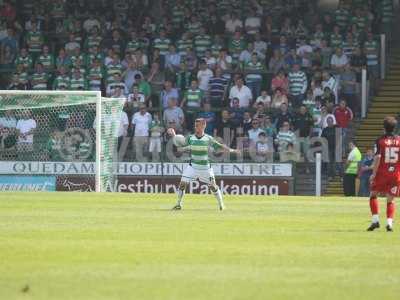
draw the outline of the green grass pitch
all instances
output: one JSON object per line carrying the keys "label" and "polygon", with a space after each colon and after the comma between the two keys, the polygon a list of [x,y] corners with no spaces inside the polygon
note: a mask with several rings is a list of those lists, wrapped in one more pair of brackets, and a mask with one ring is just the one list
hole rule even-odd
{"label": "green grass pitch", "polygon": [[[378,232],[365,232],[369,222],[368,199],[285,197],[274,198],[262,197],[225,197],[227,211],[219,212],[213,197],[187,195],[183,211],[175,212],[169,210],[175,203],[175,195],[67,193],[1,193],[0,198],[0,299],[8,300],[17,299],[59,300],[68,299],[135,299],[139,300],[256,299],[386,299],[400,299],[400,225],[394,233],[387,233],[383,226]],[[382,219],[386,207],[381,201]]]}

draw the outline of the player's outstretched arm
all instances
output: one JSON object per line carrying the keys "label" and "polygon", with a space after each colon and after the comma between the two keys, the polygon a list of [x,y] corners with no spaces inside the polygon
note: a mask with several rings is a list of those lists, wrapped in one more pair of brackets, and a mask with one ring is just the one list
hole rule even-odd
{"label": "player's outstretched arm", "polygon": [[234,154],[240,154],[241,152],[241,150],[239,149],[233,149],[223,144],[221,144],[222,149],[227,152]]}
{"label": "player's outstretched arm", "polygon": [[238,149],[233,149],[224,144],[221,143],[214,138],[212,138],[211,141],[211,145],[216,149],[221,149],[225,152],[227,152],[235,154],[239,154],[242,152]]}

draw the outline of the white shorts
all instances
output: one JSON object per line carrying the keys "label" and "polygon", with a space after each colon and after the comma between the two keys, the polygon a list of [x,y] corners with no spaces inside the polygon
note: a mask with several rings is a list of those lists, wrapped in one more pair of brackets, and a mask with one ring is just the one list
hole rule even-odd
{"label": "white shorts", "polygon": [[150,138],[149,151],[150,152],[152,153],[153,151],[157,152],[161,152],[161,139],[159,138]]}
{"label": "white shorts", "polygon": [[210,184],[214,182],[215,178],[214,173],[212,168],[204,169],[196,169],[194,168],[190,165],[188,165],[183,172],[182,175],[181,182],[191,183],[189,182],[198,180],[207,184]]}

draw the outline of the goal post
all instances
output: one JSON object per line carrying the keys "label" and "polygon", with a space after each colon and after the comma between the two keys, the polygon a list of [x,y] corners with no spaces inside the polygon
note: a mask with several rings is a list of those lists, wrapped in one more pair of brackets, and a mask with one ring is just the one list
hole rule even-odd
{"label": "goal post", "polygon": [[[101,130],[96,130],[96,140],[95,161],[95,191],[98,193],[102,191],[101,176]],[[95,93],[97,93],[96,104],[96,110],[95,127],[97,128],[101,128],[101,120],[102,119],[97,116],[101,115],[102,109],[101,92],[99,91]]]}
{"label": "goal post", "polygon": [[[95,120],[96,128],[100,128],[100,130],[96,130],[96,137],[95,170],[96,168],[95,177],[95,188],[96,192],[112,191],[113,187],[113,184],[116,179],[117,175],[118,162],[117,143],[118,139],[117,136],[120,124],[121,115],[125,98],[101,98],[101,101],[96,101],[96,119]],[[97,116],[102,116],[99,119]]]}
{"label": "goal post", "polygon": [[[117,154],[116,156],[117,138],[123,104],[120,98],[102,98],[100,91],[41,91],[15,90],[0,90],[0,162],[5,163],[13,161],[23,161],[32,165],[47,162],[54,162],[90,165],[91,171],[87,171],[85,179],[94,183],[96,192],[107,191],[111,183],[116,177]],[[37,173],[27,170],[24,175],[46,175],[47,173]],[[53,170],[52,175],[57,176],[57,172]],[[10,172],[9,177],[14,174]]]}

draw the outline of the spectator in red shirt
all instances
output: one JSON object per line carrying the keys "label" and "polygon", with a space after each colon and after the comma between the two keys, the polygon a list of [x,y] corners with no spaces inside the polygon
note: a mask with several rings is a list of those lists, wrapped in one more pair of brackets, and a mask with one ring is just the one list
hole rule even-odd
{"label": "spectator in red shirt", "polygon": [[13,21],[16,17],[16,11],[14,7],[12,5],[10,1],[5,1],[3,6],[0,11],[0,15],[1,17],[5,17],[7,20],[8,21]]}
{"label": "spectator in red shirt", "polygon": [[288,94],[288,78],[286,77],[283,69],[282,68],[272,80],[271,83],[271,88],[274,93],[277,88],[280,88],[283,94],[286,95]]}
{"label": "spectator in red shirt", "polygon": [[342,99],[337,107],[335,108],[333,113],[336,119],[337,127],[341,129],[342,139],[343,142],[342,145],[343,148],[342,151],[348,151],[345,147],[347,138],[348,128],[349,125],[353,118],[353,114],[352,110],[348,107],[346,101]]}
{"label": "spectator in red shirt", "polygon": [[339,104],[340,105],[336,107],[334,111],[334,115],[336,119],[337,123],[338,128],[348,128],[349,123],[350,123],[353,118],[353,114],[352,110],[348,107],[346,102],[345,100],[341,100]]}

